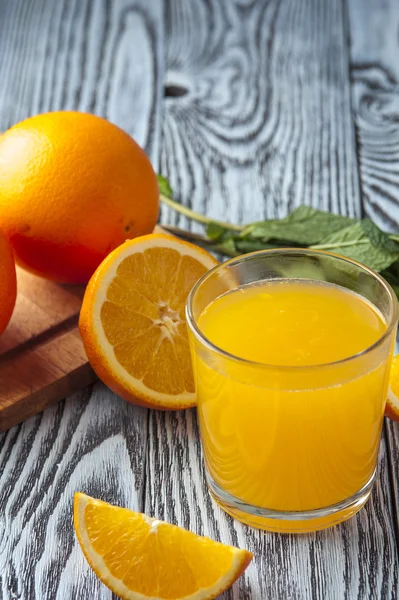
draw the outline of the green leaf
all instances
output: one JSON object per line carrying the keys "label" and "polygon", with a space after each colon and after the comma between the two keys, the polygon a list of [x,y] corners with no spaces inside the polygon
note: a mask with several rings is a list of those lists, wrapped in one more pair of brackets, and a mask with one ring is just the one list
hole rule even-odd
{"label": "green leaf", "polygon": [[307,205],[302,205],[292,210],[286,217],[285,217],[280,221],[291,222],[301,222],[308,219],[313,217],[317,214],[323,213],[322,214],[331,216],[334,213],[328,213]]}
{"label": "green leaf", "polygon": [[167,178],[161,175],[157,175],[158,185],[160,194],[165,196],[168,198],[173,199],[173,192],[169,182]]}
{"label": "green leaf", "polygon": [[206,233],[209,239],[213,240],[211,241],[216,241],[220,240],[227,231],[225,228],[216,223],[212,222],[211,222],[206,225]]}
{"label": "green leaf", "polygon": [[395,252],[399,253],[399,243],[390,238],[388,234],[379,229],[379,227],[368,218],[366,218],[361,221],[362,229],[373,245],[386,251],[395,253]]}
{"label": "green leaf", "polygon": [[234,238],[230,237],[221,242],[219,245],[221,251],[226,250],[227,255],[231,256],[235,256],[239,254],[235,245]]}
{"label": "green leaf", "polygon": [[367,241],[367,237],[364,232],[362,227],[360,221],[358,221],[338,231],[329,234],[321,240],[321,243],[317,245],[312,245],[316,248],[323,249],[327,249],[336,245],[336,248],[343,243],[347,243],[354,244],[362,240]]}
{"label": "green leaf", "polygon": [[354,219],[347,217],[323,211],[307,206],[301,206],[294,210],[285,218],[278,220],[272,220],[254,224],[253,228],[247,228],[248,233],[254,238],[261,239],[265,242],[276,239],[283,241],[307,246],[318,243],[329,234],[340,230],[354,223]]}
{"label": "green leaf", "polygon": [[236,249],[241,253],[245,254],[246,253],[263,250],[267,249],[271,249],[277,247],[274,245],[270,245],[258,240],[246,239],[241,239],[236,236],[234,240]]}
{"label": "green leaf", "polygon": [[321,244],[315,245],[312,248],[329,251],[358,261],[374,270],[379,271],[386,269],[390,266],[398,259],[399,255],[397,252],[394,253],[375,246],[364,232],[361,221],[347,227],[324,238]]}

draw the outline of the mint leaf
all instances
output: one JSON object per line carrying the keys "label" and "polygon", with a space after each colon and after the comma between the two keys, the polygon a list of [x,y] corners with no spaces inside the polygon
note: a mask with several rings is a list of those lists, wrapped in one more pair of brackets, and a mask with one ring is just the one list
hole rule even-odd
{"label": "mint leaf", "polygon": [[362,228],[364,232],[370,240],[373,245],[389,252],[395,252],[399,253],[399,243],[390,238],[388,234],[379,229],[377,225],[368,218],[366,218],[361,221]]}
{"label": "mint leaf", "polygon": [[330,247],[337,247],[343,243],[355,243],[362,240],[366,240],[367,242],[367,237],[364,232],[362,227],[360,221],[358,221],[338,231],[330,233],[322,240],[320,244],[314,247],[321,249],[326,249],[326,250]]}
{"label": "mint leaf", "polygon": [[173,192],[169,182],[167,178],[161,175],[157,175],[158,185],[160,194],[172,199],[173,199]]}
{"label": "mint leaf", "polygon": [[306,246],[318,243],[331,233],[338,231],[354,223],[354,219],[347,217],[323,211],[306,206],[301,206],[294,210],[285,218],[278,220],[270,220],[254,224],[253,228],[248,228],[248,232],[251,237],[267,242],[271,240],[278,240]]}
{"label": "mint leaf", "polygon": [[313,248],[332,252],[352,259],[364,264],[374,270],[379,271],[386,269],[399,259],[399,253],[388,251],[374,245],[365,233],[361,222],[357,222],[345,228],[326,237],[321,244],[314,245]]}
{"label": "mint leaf", "polygon": [[248,252],[276,247],[298,246],[330,251],[358,261],[385,275],[395,288],[399,290],[399,234],[387,234],[381,230],[368,218],[361,221],[306,206],[299,206],[284,218],[253,223],[246,226],[235,225],[220,221],[213,222],[209,217],[200,214],[174,201],[171,187],[167,179],[159,174],[157,178],[162,202],[177,212],[206,226],[208,235],[205,244],[220,253],[232,256]]}
{"label": "mint leaf", "polygon": [[306,205],[302,205],[292,210],[286,217],[285,217],[280,221],[289,222],[301,222],[308,219],[313,217],[317,214],[323,213],[325,215],[332,215],[332,213],[327,213]]}
{"label": "mint leaf", "polygon": [[221,244],[219,244],[220,248],[220,251],[225,251],[228,256],[236,256],[240,254],[241,253],[237,251],[234,240],[232,237],[226,238],[228,239],[223,240]]}
{"label": "mint leaf", "polygon": [[244,240],[236,236],[234,239],[236,250],[243,254],[251,252],[269,249],[275,248],[277,245],[271,245],[264,243],[260,240],[244,239]]}
{"label": "mint leaf", "polygon": [[227,231],[225,228],[216,223],[212,222],[211,222],[206,225],[206,233],[209,239],[213,241],[219,241]]}

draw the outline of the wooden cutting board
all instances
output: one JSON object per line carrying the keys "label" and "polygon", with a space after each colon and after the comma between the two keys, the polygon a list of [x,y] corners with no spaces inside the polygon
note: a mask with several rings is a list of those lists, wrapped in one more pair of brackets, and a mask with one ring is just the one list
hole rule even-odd
{"label": "wooden cutting board", "polygon": [[0,337],[0,431],[3,431],[39,412],[51,404],[71,394],[94,381],[95,375],[87,360],[77,325],[84,287],[80,286],[63,286],[32,275],[17,268],[18,286],[17,303],[11,320],[5,332]]}
{"label": "wooden cutting board", "polygon": [[[0,431],[4,431],[43,410],[48,406],[70,395],[93,382],[96,377],[88,362],[78,330],[78,319],[84,292],[84,286],[70,286],[57,284],[35,276],[17,267],[18,286],[17,301],[12,318],[6,330],[0,337]],[[154,233],[169,233],[156,225]]]}

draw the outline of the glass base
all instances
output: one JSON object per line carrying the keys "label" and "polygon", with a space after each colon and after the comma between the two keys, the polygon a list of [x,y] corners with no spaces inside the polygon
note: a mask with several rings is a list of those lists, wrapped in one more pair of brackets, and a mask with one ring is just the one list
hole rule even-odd
{"label": "glass base", "polygon": [[210,493],[219,506],[226,512],[234,518],[252,527],[274,532],[287,533],[306,533],[325,529],[341,523],[356,514],[365,504],[370,497],[375,477],[375,470],[373,475],[361,490],[349,498],[339,503],[323,508],[307,511],[277,511],[250,505],[222,490],[207,473],[207,482]]}

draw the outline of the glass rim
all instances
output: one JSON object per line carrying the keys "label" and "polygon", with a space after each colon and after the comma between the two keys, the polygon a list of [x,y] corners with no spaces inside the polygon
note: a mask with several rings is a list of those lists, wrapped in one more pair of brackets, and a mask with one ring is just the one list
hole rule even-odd
{"label": "glass rim", "polygon": [[[398,320],[398,302],[395,292],[388,282],[378,273],[365,265],[357,261],[331,252],[302,248],[275,248],[262,250],[240,255],[232,258],[217,265],[205,273],[196,283],[191,290],[187,298],[185,310],[187,323],[197,339],[209,349],[223,357],[241,364],[258,368],[290,372],[294,371],[301,372],[340,365],[353,361],[371,352],[382,344],[391,334]],[[243,263],[257,256],[267,255],[282,254],[318,256],[327,256],[344,263],[348,263],[361,269],[379,282],[386,291],[390,299],[390,318],[385,332],[371,345],[355,354],[338,360],[326,363],[318,363],[314,365],[278,365],[246,359],[231,353],[216,345],[207,338],[198,326],[193,314],[193,303],[196,293],[205,282],[216,272],[227,266]]]}

